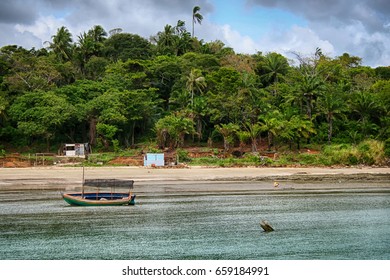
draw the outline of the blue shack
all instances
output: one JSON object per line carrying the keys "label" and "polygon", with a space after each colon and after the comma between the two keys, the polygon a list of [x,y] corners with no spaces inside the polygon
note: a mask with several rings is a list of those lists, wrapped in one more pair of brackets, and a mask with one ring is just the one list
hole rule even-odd
{"label": "blue shack", "polygon": [[149,166],[147,167],[154,166],[152,167],[159,166],[165,166],[164,153],[147,153],[144,157],[144,166]]}

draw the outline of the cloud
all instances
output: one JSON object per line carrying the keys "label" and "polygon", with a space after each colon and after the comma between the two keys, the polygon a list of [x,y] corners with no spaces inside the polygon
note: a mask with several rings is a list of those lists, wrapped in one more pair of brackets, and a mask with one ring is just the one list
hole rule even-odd
{"label": "cloud", "polygon": [[[28,49],[33,47],[38,48],[43,47],[43,42],[49,41],[61,26],[66,26],[72,34],[75,41],[80,33],[87,31],[96,25],[100,25],[107,31],[119,27],[125,32],[137,34],[147,39],[163,29],[166,24],[175,25],[178,20],[184,20],[190,32],[192,23],[192,8],[199,5],[204,19],[201,25],[195,25],[195,35],[207,41],[220,40],[239,53],[249,53],[275,51],[284,54],[293,51],[310,54],[318,47],[331,56],[341,55],[346,52],[363,58],[363,63],[371,66],[390,65],[390,6],[386,0],[325,0],[294,0],[248,0],[242,2],[246,10],[253,8],[272,8],[272,11],[282,11],[303,20],[297,24],[291,24],[292,19],[285,24],[270,24],[266,26],[272,30],[264,30],[265,23],[246,25],[246,29],[253,28],[252,32],[240,29],[243,25],[234,25],[241,20],[223,22],[219,25],[210,21],[212,13],[223,8],[230,1],[210,0],[143,0],[139,1],[121,0],[0,0],[0,46],[11,44],[18,44]],[[237,15],[243,17],[249,14],[240,14],[237,8]]]}
{"label": "cloud", "polygon": [[253,41],[253,39],[248,36],[244,36],[239,33],[239,32],[235,30],[229,25],[224,25],[220,27],[215,27],[217,31],[219,38],[226,43],[226,45],[231,47],[235,49],[233,50],[238,53],[243,53],[247,54],[250,53],[254,53],[258,49],[258,45]]}
{"label": "cloud", "polygon": [[266,53],[271,52],[277,52],[291,58],[295,58],[294,52],[305,55],[314,53],[317,47],[321,48],[324,53],[331,56],[334,55],[334,47],[328,40],[323,40],[314,32],[311,29],[295,25],[287,30],[282,30],[274,29],[264,35],[261,39],[257,41],[250,37],[243,35],[229,25],[224,25],[222,26],[214,26],[208,29],[216,30],[214,36],[224,42],[226,46],[234,48],[236,53],[252,54],[258,52]]}
{"label": "cloud", "polygon": [[0,24],[2,28],[0,40],[0,46],[20,43],[14,39],[23,35],[35,40],[27,40],[21,45],[27,48],[34,47],[38,48],[42,47],[42,42],[50,40],[60,26],[66,26],[73,35],[75,40],[80,33],[88,30],[96,25],[100,25],[107,31],[116,28],[122,28],[124,32],[138,34],[147,38],[162,30],[166,24],[175,25],[179,19],[185,21],[188,29],[191,29],[192,9],[195,5],[200,5],[203,16],[212,11],[213,7],[208,0],[193,0],[189,1],[173,0],[144,0],[140,1],[114,0],[109,1],[103,0],[1,0],[0,4]]}
{"label": "cloud", "polygon": [[[58,27],[61,26],[65,25],[65,23],[62,19],[58,19],[52,16],[46,16],[38,18],[33,25],[29,25],[17,24],[14,26],[15,30],[19,32],[20,33],[29,33],[36,38],[47,38],[47,37],[55,34],[57,30]],[[48,39],[49,40],[50,36]]]}
{"label": "cloud", "polygon": [[9,0],[2,0],[0,3],[0,23],[5,23],[9,24],[16,23],[24,23],[26,24],[31,23],[37,18],[38,14],[36,7],[33,2],[34,1],[29,0],[23,1],[15,0],[17,1]]}
{"label": "cloud", "polygon": [[304,0],[297,0],[293,1],[283,0],[247,0],[248,5],[265,7],[285,10],[304,17],[308,23],[308,27],[318,38],[320,42],[328,42],[334,47],[333,53],[339,55],[346,52],[363,58],[363,63],[373,66],[386,65],[390,65],[390,46],[389,42],[390,24],[390,6],[387,0],[346,0],[342,1],[334,0],[325,1],[319,0],[308,1]]}
{"label": "cloud", "polygon": [[323,52],[328,55],[334,55],[334,46],[327,40],[322,39],[312,30],[310,28],[293,25],[290,29],[282,31],[273,30],[264,36],[259,43],[267,51],[274,51],[279,52],[287,56],[291,56],[291,53],[309,54],[313,53],[317,47],[321,48]]}
{"label": "cloud", "polygon": [[350,24],[357,21],[361,22],[370,32],[383,30],[383,21],[389,21],[390,6],[386,0],[345,0],[341,1],[337,0],[329,0],[325,1],[321,0],[314,0],[310,1],[304,0],[296,0],[292,1],[286,0],[247,0],[249,5],[257,5],[265,7],[279,8],[303,16],[311,22],[322,22],[339,24],[340,23],[349,25]]}

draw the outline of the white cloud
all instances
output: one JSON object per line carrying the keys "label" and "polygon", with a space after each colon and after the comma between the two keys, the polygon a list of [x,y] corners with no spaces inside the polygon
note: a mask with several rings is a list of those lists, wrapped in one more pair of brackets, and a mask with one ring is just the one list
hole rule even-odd
{"label": "white cloud", "polygon": [[[7,45],[16,45],[25,47],[29,48],[33,47],[37,48],[41,48],[42,47],[42,43],[41,39],[36,37],[32,33],[27,31],[23,32],[19,32],[15,31],[14,27],[6,24],[0,24],[0,47]],[[1,38],[7,38],[5,42],[5,40],[1,40]]]}
{"label": "white cloud", "polygon": [[254,53],[258,49],[258,45],[253,41],[253,39],[248,36],[244,36],[242,35],[237,31],[232,29],[230,25],[224,25],[216,29],[220,30],[221,34],[220,39],[226,43],[226,45],[231,47],[238,53],[243,53],[247,54]]}
{"label": "white cloud", "polygon": [[[263,7],[271,7],[285,11],[289,11],[306,19],[308,23],[308,27],[315,35],[306,32],[308,38],[301,37],[302,42],[309,41],[308,43],[317,41],[318,46],[324,50],[329,43],[333,48],[333,55],[337,56],[346,53],[363,58],[363,64],[375,67],[390,65],[390,49],[389,28],[390,6],[388,1],[378,0],[349,0],[339,1],[335,0],[323,1],[317,1],[297,0],[293,1],[285,0],[247,0],[248,3]],[[298,29],[294,31],[298,34],[301,33]],[[305,47],[303,43],[301,47]]]}
{"label": "white cloud", "polygon": [[[390,5],[380,0],[313,1],[309,3],[305,0],[290,1],[284,0],[247,0],[247,3],[263,7],[271,7],[276,10],[287,11],[306,20],[307,25],[303,26],[292,25],[288,29],[280,30],[270,30],[259,38],[244,35],[247,30],[240,30],[230,22],[219,26],[209,21],[209,16],[215,8],[220,9],[224,7],[213,7],[213,0],[144,0],[140,1],[114,0],[110,2],[102,0],[15,0],[4,2],[0,1],[0,46],[11,44],[18,44],[28,49],[32,47],[41,48],[43,42],[49,41],[61,26],[67,27],[76,41],[80,33],[87,31],[95,25],[101,25],[107,32],[114,28],[122,28],[124,32],[133,33],[148,38],[164,28],[166,24],[175,25],[178,19],[185,20],[189,32],[191,28],[191,14],[193,5],[199,5],[204,18],[202,24],[195,27],[195,35],[206,41],[221,40],[228,46],[233,48],[237,53],[254,53],[258,51],[267,52],[274,51],[287,55],[291,51],[307,54],[312,54],[318,46],[329,56],[336,56],[341,55],[345,52],[363,58],[363,64],[372,66],[385,65],[390,65],[390,54],[389,19]],[[254,30],[260,26],[253,26]]]}
{"label": "white cloud", "polygon": [[297,52],[310,54],[314,52],[317,47],[321,48],[323,52],[329,55],[334,55],[335,50],[333,45],[327,40],[323,40],[311,29],[294,25],[288,30],[273,30],[267,33],[257,41],[250,37],[242,34],[227,24],[220,26],[209,24],[206,26],[202,26],[202,30],[207,30],[207,34],[201,34],[212,40],[219,39],[225,43],[227,47],[232,47],[236,53],[243,53],[252,54],[259,51],[264,52],[279,52],[283,54],[286,54],[290,52]]}
{"label": "white cloud", "polygon": [[30,33],[37,38],[39,38],[42,42],[49,41],[51,40],[51,36],[55,34],[56,34],[58,28],[66,24],[64,20],[62,19],[58,19],[52,16],[42,16],[44,17],[39,17],[32,25],[16,24],[14,29],[18,32],[23,33]]}
{"label": "white cloud", "polygon": [[388,46],[390,46],[390,39],[388,34],[379,31],[373,32],[368,31],[366,27],[360,22],[351,22],[351,24],[337,26],[331,25],[325,26],[318,24],[319,26],[312,24],[313,28],[321,38],[329,38],[335,48],[334,53],[336,55],[341,55],[346,52],[352,55],[363,58],[363,64],[372,66],[373,67],[390,65],[390,50]]}
{"label": "white cloud", "polygon": [[276,52],[281,54],[291,59],[295,59],[296,58],[295,54],[306,56],[310,56],[315,53],[316,48],[320,48],[325,55],[333,57],[335,54],[334,46],[330,42],[326,40],[322,40],[314,31],[308,28],[294,25],[288,30],[275,30],[272,32],[268,32],[258,43],[258,49],[264,53],[271,52]]}
{"label": "white cloud", "polygon": [[314,52],[317,47],[322,49],[323,53],[329,53],[330,55],[334,55],[334,46],[327,40],[321,39],[316,32],[311,29],[306,27],[302,27],[294,25],[291,29],[284,32],[285,38],[286,38],[284,44],[289,51],[299,51],[306,53],[310,53]]}
{"label": "white cloud", "polygon": [[333,56],[335,52],[334,46],[328,40],[323,40],[311,29],[294,25],[288,30],[274,30],[265,34],[259,41],[254,41],[251,37],[242,35],[239,32],[228,25],[224,25],[220,27],[214,25],[214,36],[219,38],[228,46],[233,48],[238,53],[247,53],[252,54],[260,51],[264,53],[271,52],[278,52],[289,57],[292,52],[298,52],[302,54],[310,54],[314,53],[317,47],[321,48],[324,53],[328,55]]}

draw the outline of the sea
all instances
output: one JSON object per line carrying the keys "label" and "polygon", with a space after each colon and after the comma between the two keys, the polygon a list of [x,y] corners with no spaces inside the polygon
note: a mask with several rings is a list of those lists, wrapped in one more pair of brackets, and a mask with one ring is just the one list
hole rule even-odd
{"label": "sea", "polygon": [[[0,190],[0,260],[7,260],[390,260],[390,191],[385,185],[365,190],[364,186],[371,183],[356,183],[356,188],[334,191],[329,185],[329,190],[318,191],[287,189],[283,191],[235,192],[169,193],[139,193],[136,199],[136,205],[130,206],[80,207],[68,205],[62,198],[60,192],[46,189],[38,190]],[[264,232],[259,224],[265,219],[275,229],[271,232]],[[249,182],[230,182],[236,190]]]}

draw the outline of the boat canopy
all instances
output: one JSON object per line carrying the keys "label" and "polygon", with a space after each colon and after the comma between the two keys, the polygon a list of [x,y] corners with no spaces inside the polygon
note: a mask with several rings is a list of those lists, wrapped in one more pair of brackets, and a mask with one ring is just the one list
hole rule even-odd
{"label": "boat canopy", "polygon": [[109,179],[85,179],[83,183],[84,186],[99,187],[109,187],[113,188],[120,187],[124,187],[128,188],[133,189],[134,180],[129,180]]}

